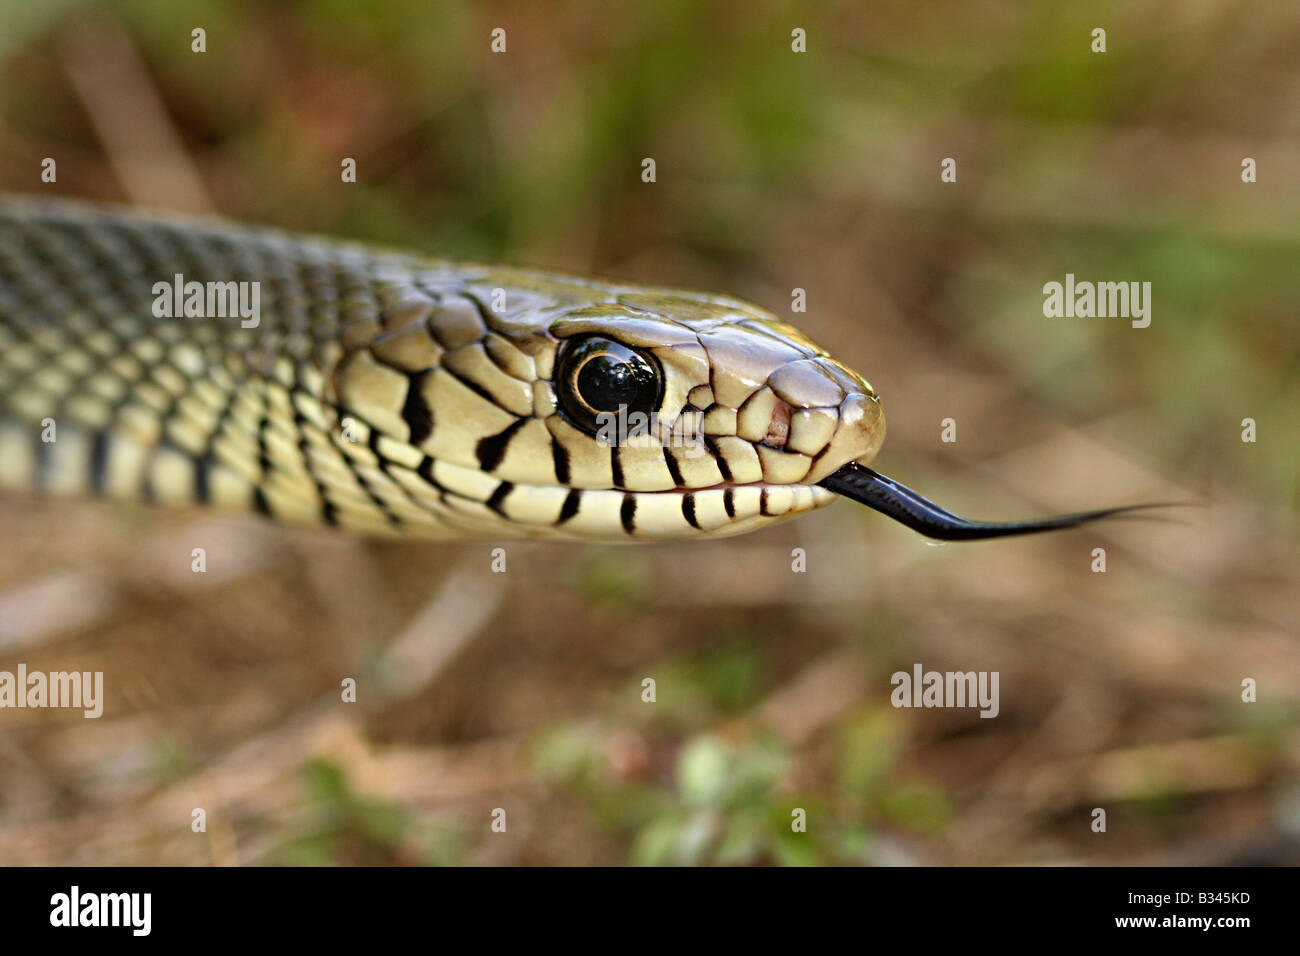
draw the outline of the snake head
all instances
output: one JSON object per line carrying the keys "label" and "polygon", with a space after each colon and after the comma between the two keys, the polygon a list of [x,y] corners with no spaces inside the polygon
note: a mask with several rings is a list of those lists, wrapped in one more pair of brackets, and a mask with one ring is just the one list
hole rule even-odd
{"label": "snake head", "polygon": [[848,497],[933,538],[972,540],[1071,527],[1129,509],[1109,509],[1025,522],[976,522],[959,517],[866,466],[884,441],[885,423],[879,399],[865,379],[830,356],[798,330],[757,307],[728,297],[610,285],[514,270],[489,269],[468,280],[459,268],[448,277],[434,271],[388,287],[382,299],[382,334],[357,334],[355,350],[336,366],[332,402],[359,415],[384,437],[369,440],[406,496],[437,523],[425,533],[486,537],[532,537],[623,542],[726,536],[741,533]]}
{"label": "snake head", "polygon": [[[367,418],[409,442],[423,459],[406,483],[417,487],[416,499],[459,535],[551,538],[628,542],[737,535],[848,497],[934,538],[968,540],[1067,528],[1125,508],[1011,524],[964,520],[867,467],[883,441],[886,422],[873,387],[794,328],[756,307],[728,297],[612,286],[499,270],[412,310],[403,306],[397,330],[381,335],[339,367],[338,395],[350,408],[382,390],[389,404]],[[387,388],[377,388],[376,365],[405,363],[404,374],[386,373]],[[514,309],[492,308],[501,291]]]}
{"label": "snake head", "polygon": [[[577,488],[620,490],[617,532],[635,538],[667,538],[738,533],[830,503],[837,496],[817,484],[849,462],[869,462],[884,440],[884,417],[876,393],[862,377],[831,358],[800,331],[753,306],[729,298],[636,291],[619,294],[617,301],[573,310],[552,321],[548,331],[558,342],[551,381],[557,413],[546,424],[567,458],[569,482]],[[601,531],[597,514],[590,530]]]}
{"label": "snake head", "polygon": [[603,479],[606,452],[611,456],[615,486],[625,491],[619,505],[620,525],[632,537],[678,537],[695,532],[718,536],[744,532],[766,523],[825,505],[839,495],[864,504],[930,537],[943,540],[978,540],[1062,529],[1153,506],[1120,507],[1017,522],[981,522],[960,517],[866,466],[883,443],[886,422],[877,396],[867,380],[834,359],[794,327],[740,300],[695,295],[634,292],[620,295],[616,303],[574,310],[554,322],[548,331],[560,341],[552,382],[559,412],[550,429],[572,459],[592,466]]}

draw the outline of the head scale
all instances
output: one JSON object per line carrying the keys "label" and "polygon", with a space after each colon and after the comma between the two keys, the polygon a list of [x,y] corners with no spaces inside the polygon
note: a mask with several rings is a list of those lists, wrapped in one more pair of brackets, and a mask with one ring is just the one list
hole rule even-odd
{"label": "head scale", "polygon": [[562,282],[511,270],[492,274],[433,303],[420,289],[395,292],[386,330],[340,362],[334,382],[340,399],[381,394],[372,379],[388,378],[385,407],[359,409],[371,424],[421,457],[414,473],[429,484],[421,500],[462,535],[628,541],[718,536],[739,533],[830,503],[837,496],[817,483],[850,461],[868,462],[884,440],[884,415],[870,385],[786,323],[754,306],[730,298]]}

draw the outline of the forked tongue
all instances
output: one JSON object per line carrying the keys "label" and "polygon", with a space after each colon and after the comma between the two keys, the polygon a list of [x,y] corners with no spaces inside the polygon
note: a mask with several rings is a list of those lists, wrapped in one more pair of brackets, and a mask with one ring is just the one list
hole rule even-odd
{"label": "forked tongue", "polygon": [[874,509],[930,538],[948,541],[977,540],[1038,533],[1074,527],[1116,515],[1151,508],[1168,506],[1164,504],[1132,505],[1070,514],[1035,520],[1011,522],[986,522],[969,520],[949,512],[903,485],[856,462],[850,462],[818,483],[829,490]]}

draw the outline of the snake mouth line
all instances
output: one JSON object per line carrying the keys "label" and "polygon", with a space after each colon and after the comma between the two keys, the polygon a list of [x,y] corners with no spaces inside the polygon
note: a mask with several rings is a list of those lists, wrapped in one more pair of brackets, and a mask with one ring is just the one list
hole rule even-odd
{"label": "snake mouth line", "polygon": [[876,510],[930,538],[947,541],[964,541],[1032,534],[1074,527],[1116,515],[1171,505],[1164,503],[1123,506],[1018,522],[990,522],[974,521],[955,515],[901,484],[857,462],[850,462],[818,483],[824,488]]}

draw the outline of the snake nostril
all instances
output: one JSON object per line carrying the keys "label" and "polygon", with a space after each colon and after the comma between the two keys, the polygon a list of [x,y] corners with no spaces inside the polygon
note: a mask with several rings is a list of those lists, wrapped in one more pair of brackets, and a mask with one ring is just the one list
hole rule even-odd
{"label": "snake nostril", "polygon": [[781,399],[777,399],[773,408],[771,419],[763,443],[777,449],[784,449],[789,436],[791,416],[791,407]]}

